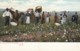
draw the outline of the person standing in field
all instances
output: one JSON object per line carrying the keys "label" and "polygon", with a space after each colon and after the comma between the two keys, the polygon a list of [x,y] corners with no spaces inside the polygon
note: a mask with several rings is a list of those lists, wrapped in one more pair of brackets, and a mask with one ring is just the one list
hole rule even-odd
{"label": "person standing in field", "polygon": [[30,24],[30,19],[31,13],[30,15],[29,11],[27,11],[26,16],[26,24]]}
{"label": "person standing in field", "polygon": [[78,16],[77,12],[74,13],[76,14],[72,16],[72,22],[76,23],[77,25],[78,23]]}
{"label": "person standing in field", "polygon": [[64,15],[60,15],[62,16],[61,23],[61,24],[65,24],[67,20],[67,16],[65,12],[64,11]]}
{"label": "person standing in field", "polygon": [[58,23],[58,16],[56,12],[54,18],[54,23]]}
{"label": "person standing in field", "polygon": [[45,18],[46,23],[49,23],[50,21],[50,16],[49,11],[46,16],[46,20]]}
{"label": "person standing in field", "polygon": [[34,14],[35,16],[35,20],[36,24],[38,24],[40,20],[40,13],[37,11],[36,10]]}
{"label": "person standing in field", "polygon": [[63,17],[62,20],[63,18],[63,23],[66,23],[67,19],[67,16],[65,12],[64,13]]}
{"label": "person standing in field", "polygon": [[12,20],[12,14],[11,14],[9,9],[7,8],[3,14],[2,16],[5,18],[5,25],[9,25],[10,23],[11,18]]}
{"label": "person standing in field", "polygon": [[25,15],[22,11],[20,18],[20,19],[22,26],[25,22]]}
{"label": "person standing in field", "polygon": [[17,9],[14,13],[14,14],[15,23],[16,21],[19,26],[19,22],[20,14],[18,10]]}
{"label": "person standing in field", "polygon": [[15,14],[15,18],[17,22],[18,21],[20,17],[20,15],[17,9],[14,14]]}
{"label": "person standing in field", "polygon": [[60,23],[63,24],[63,16],[64,15],[60,14]]}
{"label": "person standing in field", "polygon": [[45,22],[45,13],[43,11],[41,19],[41,24],[44,24]]}

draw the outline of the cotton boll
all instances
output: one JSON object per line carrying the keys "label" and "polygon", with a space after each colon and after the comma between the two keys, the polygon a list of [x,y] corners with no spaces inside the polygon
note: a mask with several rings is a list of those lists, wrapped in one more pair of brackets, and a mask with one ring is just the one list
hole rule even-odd
{"label": "cotton boll", "polygon": [[66,29],[64,29],[64,32],[66,32]]}
{"label": "cotton boll", "polygon": [[16,37],[18,36],[16,35],[15,35]]}
{"label": "cotton boll", "polygon": [[60,40],[58,37],[57,40]]}
{"label": "cotton boll", "polygon": [[7,34],[8,32],[9,31],[4,32]]}
{"label": "cotton boll", "polygon": [[66,38],[65,34],[64,36],[63,34],[62,38]]}
{"label": "cotton boll", "polygon": [[48,37],[46,35],[43,37]]}
{"label": "cotton boll", "polygon": [[52,33],[48,33],[52,36],[54,35]]}
{"label": "cotton boll", "polygon": [[64,36],[67,32],[66,29],[64,29]]}
{"label": "cotton boll", "polygon": [[66,34],[64,31],[64,36]]}
{"label": "cotton boll", "polygon": [[64,40],[67,42],[68,42],[68,40]]}

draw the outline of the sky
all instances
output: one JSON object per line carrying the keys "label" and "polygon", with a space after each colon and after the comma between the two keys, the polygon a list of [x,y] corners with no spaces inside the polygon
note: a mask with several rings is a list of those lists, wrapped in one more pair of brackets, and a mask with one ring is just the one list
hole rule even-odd
{"label": "sky", "polygon": [[80,6],[79,8],[80,2],[80,0],[0,0],[0,8],[4,8],[3,9],[7,8],[11,8],[11,7],[21,11],[25,11],[29,8],[31,8],[35,9],[36,6],[42,6],[44,12],[45,11],[66,11],[64,10],[69,11],[80,11]]}

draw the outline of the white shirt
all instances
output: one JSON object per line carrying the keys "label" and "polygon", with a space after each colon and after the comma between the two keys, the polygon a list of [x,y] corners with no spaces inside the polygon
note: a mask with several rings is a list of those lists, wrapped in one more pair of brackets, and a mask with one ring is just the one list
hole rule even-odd
{"label": "white shirt", "polygon": [[66,18],[67,20],[66,16],[63,16],[64,23],[65,21],[66,23]]}
{"label": "white shirt", "polygon": [[34,13],[35,17],[40,17],[40,13],[36,12],[35,11],[35,15]]}
{"label": "white shirt", "polygon": [[10,16],[11,20],[12,19],[12,15],[9,11],[5,11],[2,16],[4,17],[9,16]]}
{"label": "white shirt", "polygon": [[66,23],[66,16],[63,16],[61,21],[61,25],[62,24]]}

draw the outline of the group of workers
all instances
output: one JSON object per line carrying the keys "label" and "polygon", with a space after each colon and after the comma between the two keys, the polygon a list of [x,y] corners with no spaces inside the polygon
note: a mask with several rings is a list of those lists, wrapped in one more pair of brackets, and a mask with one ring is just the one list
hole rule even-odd
{"label": "group of workers", "polygon": [[[46,12],[33,11],[34,12],[30,11],[26,11],[26,13],[22,12],[19,12],[17,9],[15,12],[8,8],[7,7],[2,16],[4,17],[5,21],[5,25],[10,25],[10,22],[16,22],[18,26],[19,23],[24,24],[30,24],[31,22],[35,22],[35,24],[42,23],[40,24],[49,23],[50,22],[50,18],[51,16],[50,12],[44,13]],[[54,23],[56,23],[65,24],[67,21],[67,17],[68,17],[65,11],[62,15],[61,13],[59,17],[57,13],[54,13],[56,14],[52,17],[54,17],[54,21],[53,19]],[[76,11],[74,15],[72,15],[71,21],[77,24],[78,24],[78,15]],[[59,20],[60,20],[60,21],[59,22]]]}

